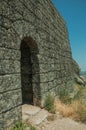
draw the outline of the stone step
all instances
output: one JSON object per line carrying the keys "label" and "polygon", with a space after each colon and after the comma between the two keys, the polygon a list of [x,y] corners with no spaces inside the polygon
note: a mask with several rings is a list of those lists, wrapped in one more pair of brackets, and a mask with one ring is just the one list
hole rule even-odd
{"label": "stone step", "polygon": [[25,103],[22,107],[22,113],[25,115],[33,116],[37,114],[41,109],[40,107],[39,109],[39,107],[26,104]]}
{"label": "stone step", "polygon": [[24,122],[29,120],[29,116],[24,114],[22,114],[22,121],[24,121]]}
{"label": "stone step", "polygon": [[29,119],[29,122],[34,125],[38,125],[42,123],[48,116],[48,112],[46,110],[42,109],[39,111],[40,112],[36,114],[36,115]]}

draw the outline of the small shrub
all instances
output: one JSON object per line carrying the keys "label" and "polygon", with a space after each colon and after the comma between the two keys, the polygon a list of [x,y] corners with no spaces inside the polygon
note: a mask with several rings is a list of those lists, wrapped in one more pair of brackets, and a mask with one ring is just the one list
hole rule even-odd
{"label": "small shrub", "polygon": [[[86,123],[86,104],[85,103],[81,101],[77,101],[77,105],[78,106],[74,105],[76,114],[74,117],[74,119],[81,122]],[[76,106],[76,107],[75,108],[75,106]]]}
{"label": "small shrub", "polygon": [[63,88],[59,91],[59,98],[62,102],[67,104],[72,102],[70,101],[72,100],[68,91],[65,87]]}
{"label": "small shrub", "polygon": [[27,126],[25,124],[21,122],[17,122],[13,128],[10,129],[13,130],[22,130]]}
{"label": "small shrub", "polygon": [[14,127],[9,130],[25,130],[25,128],[30,128],[30,130],[36,130],[36,128],[29,124],[24,123],[20,122],[17,122]]}
{"label": "small shrub", "polygon": [[36,130],[36,128],[31,125],[29,125],[30,130]]}
{"label": "small shrub", "polygon": [[55,113],[55,107],[54,103],[55,99],[53,95],[49,94],[48,94],[45,99],[44,104],[45,109],[52,113]]}
{"label": "small shrub", "polygon": [[83,94],[82,93],[82,92],[84,88],[83,88],[81,85],[78,89],[77,93],[74,95],[73,100],[80,100],[81,99]]}

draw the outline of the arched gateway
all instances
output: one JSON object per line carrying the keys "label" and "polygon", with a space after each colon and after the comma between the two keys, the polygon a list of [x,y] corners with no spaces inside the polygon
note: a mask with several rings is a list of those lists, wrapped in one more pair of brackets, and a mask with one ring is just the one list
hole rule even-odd
{"label": "arched gateway", "polygon": [[40,87],[39,82],[40,84],[39,69],[39,63],[37,55],[38,53],[38,48],[36,43],[34,39],[33,41],[33,38],[29,36],[28,38],[26,35],[26,38],[25,36],[21,42],[21,80],[22,96],[22,101],[23,105],[25,103],[37,105],[41,105],[39,104],[40,100]]}
{"label": "arched gateway", "polygon": [[32,104],[42,106],[45,99],[48,94],[54,94],[55,98],[59,96],[59,90],[66,86],[66,82],[73,80],[73,76],[79,74],[79,67],[74,61],[72,57],[71,49],[68,34],[66,23],[54,6],[51,0],[0,0],[0,130],[7,130],[11,127],[18,121],[22,120],[22,104]]}

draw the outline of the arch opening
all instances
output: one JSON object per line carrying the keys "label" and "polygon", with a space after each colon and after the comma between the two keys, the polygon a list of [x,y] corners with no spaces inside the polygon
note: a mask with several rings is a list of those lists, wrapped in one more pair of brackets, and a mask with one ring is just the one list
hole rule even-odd
{"label": "arch opening", "polygon": [[24,103],[30,104],[39,105],[38,103],[40,99],[39,100],[40,95],[39,97],[40,93],[40,83],[39,68],[39,63],[37,55],[38,53],[38,48],[36,42],[31,38],[33,37],[26,37],[28,36],[24,37],[22,41],[21,42],[21,81],[22,97],[22,104],[26,104]]}

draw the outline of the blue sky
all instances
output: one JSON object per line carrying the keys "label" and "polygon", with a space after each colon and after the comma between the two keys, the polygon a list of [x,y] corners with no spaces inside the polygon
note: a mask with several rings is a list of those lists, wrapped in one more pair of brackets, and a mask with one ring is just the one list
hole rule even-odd
{"label": "blue sky", "polygon": [[86,70],[86,0],[52,0],[55,6],[60,13],[66,21],[68,29],[69,35],[70,45],[71,43],[72,55],[75,60],[76,60],[79,65],[81,69],[82,70]]}

